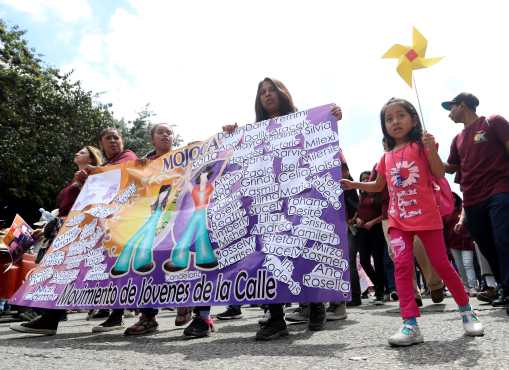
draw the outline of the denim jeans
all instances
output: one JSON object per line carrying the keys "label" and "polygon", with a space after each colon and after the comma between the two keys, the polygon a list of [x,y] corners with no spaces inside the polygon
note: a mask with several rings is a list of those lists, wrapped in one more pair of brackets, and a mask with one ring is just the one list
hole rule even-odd
{"label": "denim jeans", "polygon": [[478,245],[482,253],[490,265],[494,275],[498,282],[503,286],[505,296],[509,296],[509,193],[499,193],[478,204],[469,207],[465,207],[465,211],[467,226],[471,235]]}

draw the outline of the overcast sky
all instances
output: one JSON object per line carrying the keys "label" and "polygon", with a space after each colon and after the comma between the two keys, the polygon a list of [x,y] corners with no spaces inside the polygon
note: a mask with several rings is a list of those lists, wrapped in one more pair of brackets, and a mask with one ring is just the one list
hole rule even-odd
{"label": "overcast sky", "polygon": [[450,121],[440,102],[451,98],[461,91],[470,91],[480,98],[479,113],[509,115],[507,64],[509,59],[507,16],[503,1],[297,1],[258,0],[254,1],[167,1],[129,0],[116,1],[88,0],[0,0],[0,16],[11,25],[18,24],[26,31],[30,45],[43,54],[46,62],[65,71],[74,70],[75,78],[82,80],[85,87],[102,94],[101,101],[111,102],[116,116],[132,120],[147,102],[157,114],[155,120],[176,123],[185,141],[205,139],[219,130],[222,125],[236,122],[242,125],[254,121],[254,99],[258,82],[266,76],[279,78],[289,89],[299,110],[333,102],[343,107],[344,119],[340,126],[340,142],[354,175],[372,167],[382,154],[379,112],[384,103],[392,96],[407,98],[416,103],[415,94],[396,73],[396,60],[381,59],[381,55],[394,43],[411,44],[412,26],[416,26],[428,40],[427,57],[445,56],[436,66],[415,72],[427,128],[441,144],[440,155],[446,160],[451,139],[462,129]]}

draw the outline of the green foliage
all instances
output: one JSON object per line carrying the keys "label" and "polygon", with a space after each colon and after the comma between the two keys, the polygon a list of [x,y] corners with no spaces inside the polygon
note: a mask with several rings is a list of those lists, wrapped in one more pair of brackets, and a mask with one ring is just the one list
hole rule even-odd
{"label": "green foliage", "polygon": [[[133,122],[127,123],[123,120],[115,120],[110,110],[110,105],[99,103],[96,95],[83,89],[79,81],[72,81],[70,73],[63,75],[56,69],[45,66],[34,50],[29,48],[23,38],[24,32],[17,27],[8,28],[4,22],[0,21],[0,219],[12,217],[12,213],[30,209],[37,210],[40,206],[51,210],[55,205],[56,195],[72,177],[76,168],[73,162],[74,153],[85,145],[96,145],[99,132],[106,127],[117,126],[123,134],[127,147],[142,155],[150,149],[147,131],[153,113],[146,107]],[[4,211],[7,205],[10,211]]]}

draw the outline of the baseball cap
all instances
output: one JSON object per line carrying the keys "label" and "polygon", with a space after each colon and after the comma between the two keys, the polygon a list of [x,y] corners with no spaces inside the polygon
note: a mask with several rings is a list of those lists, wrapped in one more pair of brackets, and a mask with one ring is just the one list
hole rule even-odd
{"label": "baseball cap", "polygon": [[477,106],[479,105],[479,101],[477,97],[476,97],[472,94],[464,92],[462,92],[452,99],[453,100],[442,102],[441,104],[443,108],[447,110],[451,110],[452,106],[452,105],[459,104],[463,102],[467,107],[474,111],[475,111]]}

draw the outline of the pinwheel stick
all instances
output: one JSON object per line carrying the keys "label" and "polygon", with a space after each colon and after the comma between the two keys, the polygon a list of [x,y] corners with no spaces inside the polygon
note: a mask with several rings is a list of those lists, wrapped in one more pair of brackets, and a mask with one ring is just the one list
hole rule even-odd
{"label": "pinwheel stick", "polygon": [[426,131],[426,129],[421,105],[418,91],[416,83],[415,78],[416,77],[412,76],[414,89],[416,94],[418,105],[421,121],[422,126],[424,131]]}

